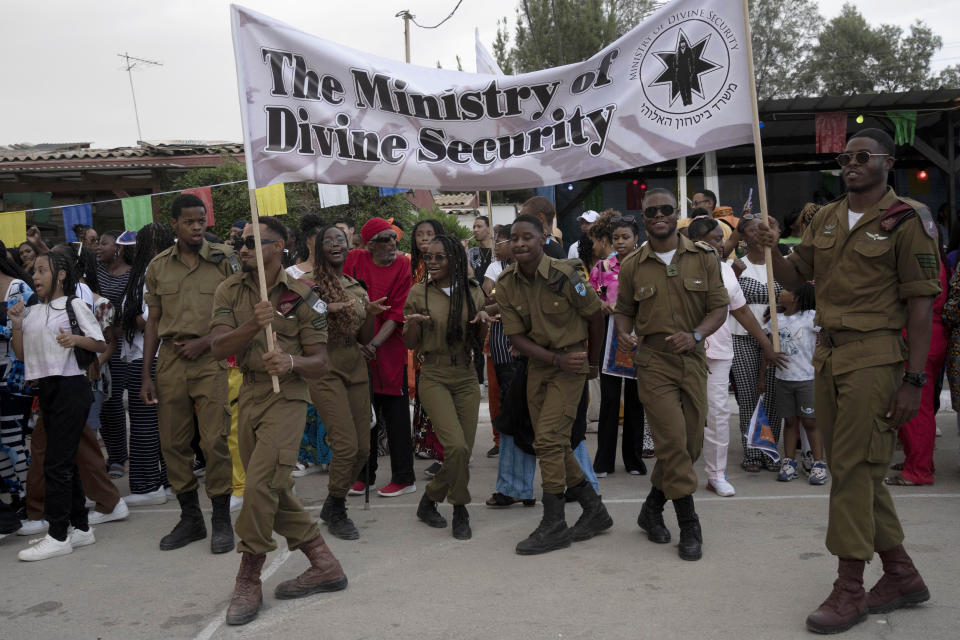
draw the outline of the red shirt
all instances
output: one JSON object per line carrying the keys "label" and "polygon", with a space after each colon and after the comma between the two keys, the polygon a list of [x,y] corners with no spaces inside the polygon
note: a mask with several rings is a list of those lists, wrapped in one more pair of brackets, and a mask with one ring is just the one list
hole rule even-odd
{"label": "red shirt", "polygon": [[391,308],[377,316],[375,327],[375,333],[379,331],[383,323],[388,320],[393,320],[399,325],[387,340],[382,343],[377,350],[377,357],[371,364],[374,392],[395,396],[404,395],[403,382],[403,375],[407,362],[407,350],[402,338],[403,309],[412,284],[411,270],[409,257],[399,252],[393,263],[387,266],[378,266],[373,263],[370,253],[364,249],[354,249],[349,252],[344,265],[344,273],[362,281],[367,287],[367,292],[371,301],[386,297],[386,304]]}

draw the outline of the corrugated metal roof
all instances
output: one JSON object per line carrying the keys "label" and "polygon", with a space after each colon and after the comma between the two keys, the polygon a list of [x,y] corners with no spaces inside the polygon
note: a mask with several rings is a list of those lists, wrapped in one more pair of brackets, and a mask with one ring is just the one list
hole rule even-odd
{"label": "corrugated metal roof", "polygon": [[[88,149],[89,142],[85,148],[77,144],[71,145],[54,145],[48,144],[34,145],[27,148],[18,148],[0,147],[0,165],[6,163],[44,161],[68,161],[72,160],[146,158],[168,158],[177,156],[235,154],[243,154],[243,143],[191,144],[151,144],[142,142],[136,147],[123,147],[111,149]],[[11,147],[21,147],[21,145],[11,145]],[[110,166],[108,162],[102,166]]]}
{"label": "corrugated metal roof", "polygon": [[477,208],[476,193],[456,193],[454,194],[438,194],[434,196],[434,201],[439,208]]}

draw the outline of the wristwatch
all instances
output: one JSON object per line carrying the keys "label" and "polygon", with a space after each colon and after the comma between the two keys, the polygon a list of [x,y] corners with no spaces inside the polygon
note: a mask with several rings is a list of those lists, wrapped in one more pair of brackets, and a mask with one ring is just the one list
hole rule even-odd
{"label": "wristwatch", "polygon": [[916,387],[921,388],[925,385],[927,378],[926,374],[922,372],[917,373],[907,372],[903,376],[903,381],[908,383]]}
{"label": "wristwatch", "polygon": [[696,343],[700,343],[703,339],[703,336],[698,332],[693,330],[692,334]]}

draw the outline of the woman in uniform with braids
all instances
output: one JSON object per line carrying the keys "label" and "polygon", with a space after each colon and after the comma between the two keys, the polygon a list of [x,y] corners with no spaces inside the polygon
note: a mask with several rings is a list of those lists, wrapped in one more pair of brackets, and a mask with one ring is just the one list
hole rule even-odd
{"label": "woman in uniform with braids", "polygon": [[414,284],[405,303],[403,336],[407,348],[414,349],[421,366],[419,394],[422,403],[431,417],[434,429],[444,449],[444,465],[427,486],[417,510],[417,517],[431,527],[444,529],[447,524],[435,505],[445,498],[454,506],[452,534],[456,539],[466,540],[472,536],[466,506],[470,502],[468,461],[472,450],[477,426],[480,396],[473,360],[481,355],[488,316],[484,310],[485,296],[479,284],[468,276],[466,253],[457,239],[443,234],[435,238],[423,256],[429,280]]}
{"label": "woman in uniform with braids", "polygon": [[358,344],[366,344],[373,338],[375,317],[390,308],[382,305],[386,297],[370,303],[363,284],[343,273],[343,265],[350,247],[345,232],[336,226],[325,226],[316,235],[313,280],[327,306],[327,347],[329,370],[322,378],[308,380],[314,404],[327,430],[333,455],[329,467],[328,494],[320,513],[320,519],[328,525],[330,534],[340,539],[353,540],[359,537],[357,528],[347,515],[345,500],[349,489],[367,461],[370,443],[370,396],[367,366]]}

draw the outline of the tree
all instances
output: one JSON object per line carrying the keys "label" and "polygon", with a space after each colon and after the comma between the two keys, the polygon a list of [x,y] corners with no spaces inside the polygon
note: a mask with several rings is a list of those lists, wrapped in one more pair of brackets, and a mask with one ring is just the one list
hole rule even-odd
{"label": "tree", "polygon": [[960,88],[960,65],[953,65],[942,70],[931,88],[942,88],[955,89]]}
{"label": "tree", "polygon": [[797,95],[801,90],[803,65],[813,49],[824,21],[814,0],[750,0],[750,19],[757,90],[759,100]]}

